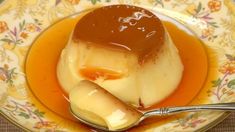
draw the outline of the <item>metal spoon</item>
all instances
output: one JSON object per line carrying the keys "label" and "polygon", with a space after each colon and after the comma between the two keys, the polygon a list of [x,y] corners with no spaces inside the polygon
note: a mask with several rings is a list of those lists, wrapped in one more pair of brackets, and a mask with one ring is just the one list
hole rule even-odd
{"label": "metal spoon", "polygon": [[[184,112],[194,112],[206,110],[221,111],[235,111],[235,102],[233,103],[224,103],[210,104],[196,105],[192,106],[174,107],[169,107],[161,108],[143,113],[141,117],[136,122],[131,125],[127,127],[120,129],[114,131],[124,131],[137,125],[145,119],[149,117],[156,116],[164,116],[176,114]],[[101,126],[97,124],[95,124],[82,118],[78,115],[73,112],[71,108],[70,107],[70,111],[75,118],[84,123],[92,127],[102,130],[106,131],[110,131],[108,128],[108,127]]]}

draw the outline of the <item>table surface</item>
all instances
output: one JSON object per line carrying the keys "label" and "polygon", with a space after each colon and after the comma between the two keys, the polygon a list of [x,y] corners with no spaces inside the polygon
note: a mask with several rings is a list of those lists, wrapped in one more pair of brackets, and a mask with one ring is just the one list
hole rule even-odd
{"label": "table surface", "polygon": [[[216,126],[208,131],[209,132],[235,132],[235,113],[232,113],[230,116]],[[0,132],[21,132],[23,131],[19,128],[13,125],[8,121],[1,116],[0,117]]]}

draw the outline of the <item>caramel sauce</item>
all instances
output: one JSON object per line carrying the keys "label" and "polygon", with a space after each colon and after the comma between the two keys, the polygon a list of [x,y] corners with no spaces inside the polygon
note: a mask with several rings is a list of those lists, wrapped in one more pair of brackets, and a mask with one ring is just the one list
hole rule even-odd
{"label": "caramel sauce", "polygon": [[164,39],[165,35],[163,26],[161,22],[154,14],[147,10],[139,7],[130,6],[126,5],[115,5],[111,6],[106,6],[92,11],[83,17],[77,24],[74,31],[73,38],[75,42],[80,40],[94,44],[102,45],[104,47],[111,47],[121,49],[135,53],[138,57],[139,63],[142,64],[146,61],[153,57],[155,57],[158,52],[164,43]]}
{"label": "caramel sauce", "polygon": [[[63,93],[62,89],[59,84],[56,75],[56,69],[59,57],[62,50],[66,45],[69,38],[71,32],[74,28],[76,24],[80,17],[75,18],[68,18],[61,21],[57,23],[45,31],[34,43],[28,55],[26,63],[26,74],[28,83],[35,97],[50,110],[56,114],[62,117],[66,120],[77,121],[70,114],[68,108],[69,108],[69,104],[65,97],[67,97],[65,93]],[[186,105],[190,103],[197,95],[200,91],[203,86],[205,80],[207,76],[208,67],[207,54],[203,46],[200,41],[196,38],[186,33],[180,29],[175,25],[169,22],[163,22],[178,49],[181,58],[184,66],[184,71],[182,80],[175,92],[167,98],[161,102],[143,111],[157,108],[165,106],[177,106]],[[145,129],[147,123],[150,128],[157,121],[158,124],[161,123],[162,118],[150,118],[143,122],[136,130]],[[169,120],[169,118],[163,120]],[[139,38],[134,36],[132,37]]]}
{"label": "caramel sauce", "polygon": [[106,69],[98,68],[94,67],[91,67],[87,68],[83,68],[79,70],[79,72],[82,76],[88,80],[92,80],[93,81],[99,78],[103,78],[105,80],[112,80],[119,79],[124,76],[123,75],[123,74],[110,70]]}

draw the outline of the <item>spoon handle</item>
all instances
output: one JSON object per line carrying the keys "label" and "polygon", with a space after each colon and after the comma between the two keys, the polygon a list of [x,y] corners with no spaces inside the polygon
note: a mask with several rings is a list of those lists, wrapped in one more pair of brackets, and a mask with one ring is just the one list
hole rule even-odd
{"label": "spoon handle", "polygon": [[195,112],[204,110],[208,110],[223,111],[234,111],[235,113],[235,102],[233,103],[222,103],[212,104],[196,105],[191,106],[175,107],[170,107],[160,108],[156,110],[150,111],[149,111],[144,114],[145,118],[151,116],[164,116],[174,114],[185,112]]}

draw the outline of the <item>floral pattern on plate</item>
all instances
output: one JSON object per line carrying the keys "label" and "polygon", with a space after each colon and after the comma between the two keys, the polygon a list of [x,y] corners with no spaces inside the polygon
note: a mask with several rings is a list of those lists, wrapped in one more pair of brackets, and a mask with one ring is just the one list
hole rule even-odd
{"label": "floral pattern on plate", "polygon": [[[192,103],[204,103],[227,102],[235,101],[235,23],[235,4],[234,0],[171,0],[85,0],[16,0],[0,0],[0,107],[1,113],[15,124],[25,129],[35,131],[88,131],[84,127],[78,126],[75,123],[63,121],[63,119],[47,109],[34,97],[27,85],[24,70],[24,62],[31,44],[36,37],[42,31],[55,22],[65,17],[85,9],[104,5],[115,4],[127,4],[143,6],[160,12],[174,18],[183,23],[195,32],[199,37],[212,52],[208,59],[212,60],[210,63],[214,76],[209,77],[205,84],[205,87],[198,96]],[[157,125],[147,129],[150,131],[160,131],[164,132],[173,131],[187,131],[200,130],[213,125],[214,121],[220,118],[223,113],[217,112],[200,112],[198,113],[193,113],[177,116],[174,121],[166,122],[162,125]]]}

